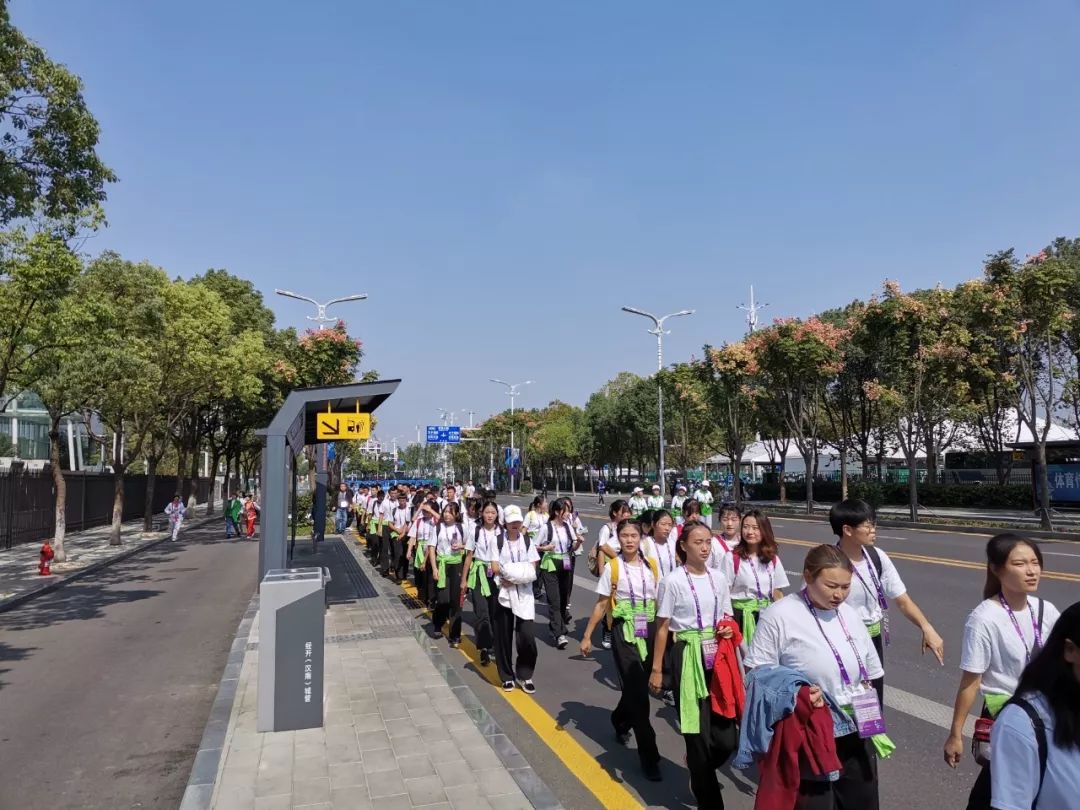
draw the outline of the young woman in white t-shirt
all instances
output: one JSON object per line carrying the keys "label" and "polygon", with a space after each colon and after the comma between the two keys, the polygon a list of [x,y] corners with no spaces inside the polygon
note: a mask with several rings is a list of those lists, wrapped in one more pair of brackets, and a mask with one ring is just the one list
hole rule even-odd
{"label": "young woman in white t-shirt", "polygon": [[[730,639],[734,634],[731,627],[718,628],[718,623],[732,617],[729,589],[723,576],[706,567],[706,561],[711,550],[712,530],[697,521],[685,524],[677,545],[683,565],[663,579],[660,586],[655,647],[649,684],[651,690],[658,695],[664,686],[662,666],[670,635],[674,635],[674,647],[671,657],[676,705],[685,746],[692,790],[700,808],[724,808],[724,803],[716,772],[738,746],[737,722],[714,712],[709,689],[719,639]],[[683,694],[694,695],[692,702],[683,700]]]}
{"label": "young woman in white t-shirt", "polygon": [[[852,567],[850,561],[836,546],[822,545],[810,549],[803,567],[804,589],[774,603],[763,613],[745,661],[747,669],[768,665],[781,665],[802,673],[816,686],[811,691],[811,702],[821,706],[820,690],[831,696],[838,705],[850,711],[854,703],[878,701],[871,681],[884,673],[868,632],[855,611],[845,602],[852,585]],[[842,773],[838,781],[803,780],[799,787],[799,806],[857,808],[861,810],[875,810],[879,807],[876,746],[873,738],[863,738],[855,731],[835,739],[836,754],[842,765]],[[886,738],[880,737],[881,745],[891,745]]]}
{"label": "young woman in white t-shirt", "polygon": [[[619,543],[617,533],[617,525],[623,520],[630,518],[632,513],[626,500],[617,499],[609,506],[609,522],[600,528],[596,545],[589,556],[596,559],[598,576],[602,575],[607,560],[612,558],[619,552]],[[612,644],[612,634],[609,623],[605,623],[602,632],[602,648],[611,650]]]}
{"label": "young woman in white t-shirt", "polygon": [[742,517],[738,541],[730,554],[725,556],[722,569],[730,588],[735,621],[741,626],[744,643],[748,646],[752,641],[761,612],[783,597],[783,589],[790,585],[787,575],[778,554],[778,549],[771,524],[767,516],[759,510],[751,510]]}
{"label": "young woman in white t-shirt", "polygon": [[[991,753],[992,807],[997,808],[1016,808],[1042,810],[1076,807],[1080,801],[1080,686],[1080,601],[1063,612],[1050,633],[1043,648],[1035,655],[1018,682],[1015,698],[1001,710],[993,726]],[[1043,725],[1046,747],[1045,765],[1040,762],[1039,744],[1034,721],[1017,698],[1033,710]]]}
{"label": "young woman in white t-shirt", "polygon": [[541,529],[535,545],[541,556],[539,573],[543,582],[548,604],[549,628],[556,646],[561,650],[568,646],[567,628],[571,620],[568,610],[569,584],[573,576],[573,552],[582,542],[575,534],[571,523],[573,516],[565,499],[557,499],[550,504],[549,520]]}
{"label": "young woman in white t-shirt", "polygon": [[[665,510],[659,510],[652,514],[652,529],[650,535],[644,538],[641,552],[645,557],[654,560],[661,580],[678,568],[681,564],[677,549],[678,543],[674,520],[671,514]],[[661,697],[667,703],[674,703],[671,678],[671,653],[672,645],[668,645],[668,649],[663,661],[663,687]]]}
{"label": "young woman in white t-shirt", "polygon": [[485,501],[479,513],[481,517],[466,534],[466,554],[463,570],[468,591],[471,595],[474,614],[474,626],[477,647],[480,651],[480,664],[485,667],[490,663],[494,647],[494,641],[492,620],[497,596],[497,587],[494,580],[493,564],[498,557],[498,539],[502,530],[498,522],[498,510],[494,501]]}
{"label": "young woman in white t-shirt", "polygon": [[[984,702],[982,717],[994,718],[1015,692],[1021,673],[1049,635],[1060,612],[1050,603],[1035,596],[1041,578],[1043,562],[1042,553],[1035,541],[1007,532],[996,536],[987,543],[987,578],[983,593],[984,599],[970,614],[964,628],[961,656],[961,679],[955,701],[951,730],[944,747],[944,760],[950,767],[956,768],[963,754],[963,725],[980,692]],[[990,807],[991,776],[989,767],[984,767],[973,787],[969,799],[968,808]]]}
{"label": "young woman in white t-shirt", "polygon": [[[650,718],[650,704],[648,682],[655,636],[656,599],[660,578],[656,563],[641,555],[641,526],[633,520],[624,520],[616,527],[621,551],[605,568],[596,587],[598,598],[580,644],[581,655],[587,657],[591,654],[593,632],[609,610],[614,617],[614,656],[621,686],[621,697],[611,717],[617,740],[625,746],[632,731],[636,739],[639,757],[645,777],[652,781],[661,781],[659,766],[660,756]],[[617,571],[614,587],[612,571]]]}
{"label": "young woman in white t-shirt", "polygon": [[443,637],[442,628],[449,621],[448,637],[451,648],[459,647],[461,637],[461,598],[462,572],[465,553],[465,538],[457,505],[448,501],[442,510],[440,523],[436,525],[426,541],[430,574],[435,581],[436,603],[433,617],[434,637],[438,639]]}

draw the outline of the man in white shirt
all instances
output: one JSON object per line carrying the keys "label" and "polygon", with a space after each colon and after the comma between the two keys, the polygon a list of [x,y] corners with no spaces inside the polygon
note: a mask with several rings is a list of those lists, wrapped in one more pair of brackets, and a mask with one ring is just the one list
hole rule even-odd
{"label": "man in white shirt", "polygon": [[631,498],[628,503],[633,517],[638,518],[648,507],[646,497],[645,499],[642,487],[634,487]]}

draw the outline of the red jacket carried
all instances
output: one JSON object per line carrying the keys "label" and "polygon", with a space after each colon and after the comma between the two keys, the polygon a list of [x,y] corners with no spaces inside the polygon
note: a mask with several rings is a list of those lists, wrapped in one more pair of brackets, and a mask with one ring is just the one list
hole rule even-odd
{"label": "red jacket carried", "polygon": [[804,770],[816,776],[822,776],[842,768],[836,753],[832,715],[827,707],[813,708],[810,703],[809,686],[801,686],[797,696],[794,711],[774,726],[774,735],[765,758],[759,762],[759,784],[754,810],[792,810],[796,805],[799,786]]}
{"label": "red jacket carried", "polygon": [[718,649],[710,685],[710,693],[713,712],[727,718],[742,718],[746,699],[744,684],[738,658],[738,648],[743,639],[740,627],[733,620],[725,620],[717,623],[717,629],[727,627],[733,629],[733,637],[729,639],[718,638]]}

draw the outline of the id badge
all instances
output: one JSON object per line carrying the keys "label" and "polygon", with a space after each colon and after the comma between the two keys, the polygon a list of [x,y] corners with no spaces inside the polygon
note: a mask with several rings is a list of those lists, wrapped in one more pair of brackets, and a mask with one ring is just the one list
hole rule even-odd
{"label": "id badge", "polygon": [[493,570],[492,565],[490,562],[486,564],[486,574],[489,579],[493,578]]}
{"label": "id badge", "polygon": [[634,634],[636,638],[648,638],[648,622],[646,614],[634,614]]}
{"label": "id badge", "polygon": [[714,667],[715,661],[718,651],[718,641],[714,638],[702,640],[702,650],[704,661],[704,668],[711,671]]}
{"label": "id badge", "polygon": [[572,570],[572,559],[568,556],[562,560],[562,567],[564,571],[568,571]]}
{"label": "id badge", "polygon": [[855,695],[852,700],[852,708],[854,712],[860,738],[866,739],[878,734],[885,734],[886,726],[882,714],[876,691],[872,689],[867,689]]}

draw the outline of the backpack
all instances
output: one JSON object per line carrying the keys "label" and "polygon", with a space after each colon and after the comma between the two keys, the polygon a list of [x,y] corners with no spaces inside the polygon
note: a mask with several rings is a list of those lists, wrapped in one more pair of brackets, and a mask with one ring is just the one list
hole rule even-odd
{"label": "backpack", "polygon": [[875,546],[871,545],[865,547],[868,554],[877,574],[879,581],[881,580],[883,569],[882,561],[879,552]]}
{"label": "backpack", "polygon": [[[615,608],[619,568],[618,562],[621,557],[617,556],[608,561],[611,571],[611,582],[610,613],[613,613]],[[650,557],[644,557],[654,577],[654,581],[658,588],[661,579],[659,575],[658,565],[656,560]]]}
{"label": "backpack", "polygon": [[1047,768],[1048,752],[1048,741],[1044,721],[1035,708],[1026,700],[1015,696],[1011,702],[1020,708],[1027,714],[1035,733],[1037,743],[1039,760],[1039,781],[1035,797],[1032,803],[1032,810],[1036,808]]}
{"label": "backpack", "polygon": [[[506,535],[505,531],[500,533],[497,540],[497,548],[500,555],[503,549]],[[526,551],[530,549],[531,545],[531,541],[527,533],[522,532],[525,543]]]}

